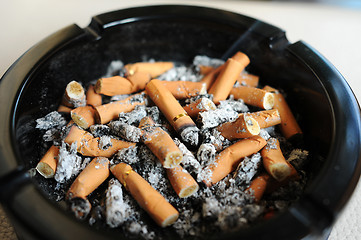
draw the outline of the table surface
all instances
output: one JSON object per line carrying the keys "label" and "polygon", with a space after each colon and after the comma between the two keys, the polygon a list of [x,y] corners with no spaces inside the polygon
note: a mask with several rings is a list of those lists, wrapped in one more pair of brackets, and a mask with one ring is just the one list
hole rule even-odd
{"label": "table surface", "polygon": [[[330,61],[343,75],[353,90],[357,98],[361,99],[361,37],[361,8],[351,8],[350,6],[316,3],[241,1],[161,1],[153,0],[151,4],[181,4],[207,6],[228,10],[256,18],[284,29],[290,42],[301,40],[305,41],[316,49]],[[149,5],[151,1],[141,0],[126,1],[112,0],[76,0],[64,0],[60,1],[50,0],[14,0],[10,1],[0,1],[1,12],[0,17],[1,28],[0,49],[0,76],[2,76],[12,63],[34,44],[56,31],[71,24],[75,23],[82,27],[88,26],[91,16],[102,13],[123,8],[136,6]],[[358,184],[353,196],[335,224],[329,238],[333,240],[346,239],[358,239],[361,235],[361,224],[359,224],[359,216],[361,216],[361,184]],[[0,239],[16,239],[11,225],[0,207]]]}

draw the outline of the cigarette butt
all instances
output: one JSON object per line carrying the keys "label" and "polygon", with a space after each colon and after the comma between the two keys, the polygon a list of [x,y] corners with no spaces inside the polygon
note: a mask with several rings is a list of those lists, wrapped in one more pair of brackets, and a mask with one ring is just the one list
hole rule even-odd
{"label": "cigarette butt", "polygon": [[164,227],[168,226],[174,223],[178,218],[179,214],[177,210],[158,192],[144,179],[138,174],[128,165],[124,163],[120,163],[113,166],[110,169],[112,173],[122,184],[130,193],[133,197],[138,203],[154,220],[159,226]]}
{"label": "cigarette butt", "polygon": [[207,75],[208,74],[216,68],[213,67],[204,65],[200,65],[198,66],[199,70],[199,73],[203,75]]}
{"label": "cigarette butt", "polygon": [[70,145],[75,142],[76,142],[77,146],[77,149],[82,145],[94,138],[93,135],[86,131],[80,128],[75,124],[73,125],[72,125],[69,132],[66,137],[65,136],[64,142]]}
{"label": "cigarette butt", "polygon": [[137,92],[141,90],[144,90],[146,85],[152,78],[150,74],[146,72],[135,72],[134,74],[127,76],[127,79],[132,83],[133,87],[132,93],[135,92]]}
{"label": "cigarette butt", "polygon": [[231,94],[233,95],[235,99],[243,99],[245,103],[250,105],[268,110],[273,108],[274,104],[274,99],[275,99],[273,94],[262,89],[251,87],[243,86],[233,87],[230,93]]}
{"label": "cigarette butt", "polygon": [[[260,128],[266,128],[277,125],[281,123],[281,118],[278,110],[276,109],[272,109],[270,110],[266,110],[248,113],[244,113],[248,116],[253,118],[254,119],[258,122]],[[243,115],[243,113],[242,113],[238,115]]]}
{"label": "cigarette butt", "polygon": [[154,121],[149,117],[144,117],[140,123],[140,127],[143,131],[142,139],[145,144],[154,154],[159,160],[162,164],[164,168],[173,168],[176,166],[178,166],[183,159],[183,155],[182,153],[169,134],[159,127],[154,127]]}
{"label": "cigarette butt", "polygon": [[185,198],[192,195],[196,192],[198,191],[199,187],[197,183],[191,175],[184,169],[180,166],[176,166],[176,167],[168,169],[166,169],[167,175],[170,182],[173,188],[177,194],[180,198]]}
{"label": "cigarette butt", "polygon": [[204,94],[207,92],[205,83],[198,82],[184,81],[162,81],[163,85],[172,93],[175,98],[179,100],[188,98],[199,95],[200,94]]}
{"label": "cigarette butt", "polygon": [[300,179],[300,176],[297,171],[291,164],[287,162],[291,171],[290,175],[283,180],[281,181],[277,181],[277,180],[270,176],[269,182],[267,186],[265,194],[266,193],[271,193],[278,189],[279,188],[285,186],[290,182],[292,181],[296,181]]}
{"label": "cigarette butt", "polygon": [[285,159],[280,148],[280,146],[279,141],[275,138],[271,138],[267,141],[267,145],[262,149],[261,154],[263,161],[263,165],[266,170],[272,177],[278,181],[281,181],[287,178],[287,177],[291,175],[292,170],[290,166]]}
{"label": "cigarette butt", "polygon": [[72,109],[72,108],[62,105],[59,105],[58,109],[57,110],[60,114],[61,112],[64,113],[70,113]]}
{"label": "cigarette butt", "polygon": [[80,198],[84,199],[104,182],[108,177],[110,173],[109,170],[109,160],[104,157],[97,157],[92,160],[76,178],[68,191],[67,196],[69,200],[76,198]]}
{"label": "cigarette butt", "polygon": [[52,145],[41,159],[37,165],[36,168],[39,174],[46,178],[53,178],[55,174],[57,166],[58,161],[57,159],[59,152],[59,147],[57,146]]}
{"label": "cigarette butt", "polygon": [[253,87],[257,87],[259,83],[259,76],[254,75],[246,72],[244,71],[243,70],[237,79],[237,82],[242,85],[245,86]]}
{"label": "cigarette butt", "polygon": [[97,123],[101,124],[105,124],[119,117],[119,113],[132,111],[138,105],[145,105],[144,98],[142,98],[143,101],[138,100],[136,99],[141,98],[141,93],[139,93],[122,100],[113,102],[106,104],[104,104],[95,108],[95,119]]}
{"label": "cigarette butt", "polygon": [[174,67],[174,66],[173,62],[136,62],[138,63],[128,64],[124,66],[127,71],[128,74],[131,75],[135,74],[137,72],[144,72],[150,74],[151,78],[155,78]]}
{"label": "cigarette butt", "polygon": [[95,123],[95,111],[93,107],[91,106],[85,106],[81,107],[78,107],[72,110],[71,113],[71,117],[74,122],[79,126],[84,129],[88,129],[89,127]]}
{"label": "cigarette butt", "polygon": [[95,92],[95,90],[94,85],[90,84],[88,88],[86,94],[86,104],[91,106],[96,107],[102,105],[102,96],[99,94]]}
{"label": "cigarette butt", "polygon": [[[178,133],[182,136],[182,140],[189,143],[193,145],[198,145],[198,134],[199,130],[191,118],[175,98],[171,92],[165,87],[161,81],[157,79],[153,79],[147,84],[146,88],[146,92],[153,102],[157,105],[160,110],[164,115],[168,121]],[[186,136],[192,139],[184,139],[182,133],[186,130],[191,128],[195,130],[194,131],[191,136]]]}
{"label": "cigarette butt", "polygon": [[250,185],[245,191],[245,192],[254,196],[254,200],[256,203],[260,201],[262,198],[270,182],[270,178],[272,177],[266,173],[262,173],[254,179],[252,181]]}
{"label": "cigarette butt", "polygon": [[269,86],[265,86],[263,89],[269,92],[272,92],[275,97],[274,98],[274,108],[278,110],[280,115],[281,119],[280,129],[284,137],[285,136],[287,140],[288,139],[289,139],[297,134],[302,134],[302,131],[295,118],[285,99],[281,93],[275,89]]}
{"label": "cigarette butt", "polygon": [[117,152],[121,149],[131,147],[135,147],[136,143],[124,141],[116,139],[111,139],[111,146],[110,146],[106,149],[101,149],[99,146],[99,142],[100,138],[99,137],[97,138],[93,138],[89,140],[86,142],[82,142],[81,146],[77,149],[78,152],[84,156],[95,157],[104,157],[109,158],[111,157]]}
{"label": "cigarette butt", "polygon": [[259,151],[266,145],[266,141],[262,137],[258,136],[254,136],[249,138],[243,139],[226,148],[221,152],[217,155],[215,161],[206,167],[206,171],[208,171],[211,173],[209,179],[205,179],[203,182],[209,187],[221,180],[237,168],[238,164],[242,161],[243,158],[251,155]]}
{"label": "cigarette butt", "polygon": [[67,84],[64,95],[63,96],[62,104],[68,107],[74,107],[85,106],[86,102],[85,92],[81,84],[75,81],[71,81],[71,82]]}
{"label": "cigarette butt", "polygon": [[218,77],[219,73],[224,69],[224,65],[222,65],[214,69],[205,75],[200,82],[201,82],[207,85],[206,86],[207,90],[209,90],[217,77]]}
{"label": "cigarette butt", "polygon": [[249,61],[248,57],[244,54],[244,58],[242,61],[238,61],[231,58],[226,61],[224,69],[219,73],[219,74],[217,78],[209,90],[209,94],[213,94],[213,101],[217,104],[221,101],[226,99],[229,95],[237,79],[240,74],[249,63]]}
{"label": "cigarette butt", "polygon": [[250,116],[245,114],[241,114],[235,121],[231,122],[227,122],[217,127],[217,129],[221,134],[221,135],[229,140],[233,140],[241,138],[247,138],[256,135],[258,135],[260,131],[260,127],[258,123],[255,119]]}
{"label": "cigarette butt", "polygon": [[194,119],[195,118],[198,116],[199,112],[207,111],[216,109],[216,105],[213,102],[213,101],[207,98],[201,98],[183,107],[184,109],[190,117]]}

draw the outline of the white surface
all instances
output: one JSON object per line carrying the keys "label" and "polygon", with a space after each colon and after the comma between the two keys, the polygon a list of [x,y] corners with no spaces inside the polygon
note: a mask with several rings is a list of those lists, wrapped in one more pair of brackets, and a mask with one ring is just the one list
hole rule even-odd
{"label": "white surface", "polygon": [[[292,42],[303,40],[312,46],[325,56],[344,76],[359,99],[361,99],[361,9],[354,9],[332,5],[273,2],[225,1],[155,1],[135,0],[127,2],[116,0],[64,0],[60,1],[50,0],[13,0],[9,1],[1,0],[0,5],[1,12],[0,17],[1,30],[0,45],[0,75],[2,76],[8,67],[30,47],[50,34],[72,23],[76,23],[81,27],[88,25],[91,16],[110,11],[128,7],[155,4],[184,4],[208,6],[219,8],[236,12],[256,18],[286,30],[288,39]],[[361,239],[361,225],[358,220],[361,215],[361,190],[360,183],[351,200],[333,229],[329,239]],[[0,235],[1,240],[6,236]]]}

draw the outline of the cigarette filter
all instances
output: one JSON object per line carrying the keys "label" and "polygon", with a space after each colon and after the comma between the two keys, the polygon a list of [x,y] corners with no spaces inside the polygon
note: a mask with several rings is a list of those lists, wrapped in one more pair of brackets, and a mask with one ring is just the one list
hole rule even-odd
{"label": "cigarette filter", "polygon": [[143,134],[142,139],[145,144],[154,154],[159,160],[162,164],[164,168],[173,168],[179,165],[183,158],[183,154],[182,153],[169,134],[159,127],[154,126],[154,121],[150,117],[146,117],[141,120],[139,127],[143,130]]}
{"label": "cigarette filter", "polygon": [[[248,113],[244,113],[248,116],[251,117],[257,121],[259,125],[260,128],[267,128],[272,126],[277,125],[281,123],[281,118],[278,110],[276,109],[272,109],[270,110],[266,110]],[[239,114],[242,115],[243,113]]]}
{"label": "cigarette filter", "polygon": [[144,72],[150,74],[151,78],[155,78],[174,67],[174,66],[173,62],[139,62],[132,64],[128,64],[124,66],[127,71],[128,75],[132,75],[136,73],[137,72]]}
{"label": "cigarette filter", "polygon": [[60,113],[70,113],[72,109],[72,108],[62,105],[59,105],[58,109],[56,110]]}
{"label": "cigarette filter", "polygon": [[281,93],[275,89],[269,86],[265,86],[264,89],[265,90],[269,92],[272,92],[275,97],[274,98],[274,108],[278,110],[281,118],[281,122],[280,129],[282,133],[286,138],[287,139],[289,139],[297,134],[302,134],[302,131],[295,118],[285,99]]}
{"label": "cigarette filter", "polygon": [[97,157],[92,160],[77,177],[72,184],[67,194],[68,199],[80,198],[84,199],[104,182],[108,178],[109,174],[109,159],[102,157]]}
{"label": "cigarette filter", "polygon": [[80,128],[76,125],[72,125],[69,132],[66,137],[65,136],[64,142],[70,145],[75,142],[76,142],[77,148],[78,149],[84,144],[85,144],[89,141],[94,138],[93,135],[86,131]]}
{"label": "cigarette filter", "polygon": [[253,118],[248,115],[244,114],[241,114],[235,121],[231,122],[227,122],[217,127],[217,129],[221,134],[223,136],[229,140],[234,140],[240,138],[247,138],[256,135],[258,135],[260,131],[260,127],[257,121]]}
{"label": "cigarette filter", "polygon": [[68,107],[74,107],[85,106],[86,103],[85,92],[81,84],[75,81],[71,81],[71,82],[67,84],[64,95],[63,96],[62,104]]}
{"label": "cigarette filter", "polygon": [[215,69],[214,67],[210,66],[202,65],[198,65],[199,71],[200,74],[205,75],[206,75]]}
{"label": "cigarette filter", "polygon": [[269,184],[270,180],[271,177],[266,173],[264,173],[254,178],[256,179],[253,179],[250,185],[245,191],[245,192],[254,196],[254,200],[255,202],[259,202],[262,198]]}
{"label": "cigarette filter", "polygon": [[50,178],[54,177],[56,171],[57,165],[58,162],[57,157],[59,153],[59,147],[57,146],[52,145],[41,159],[37,165],[36,168],[39,174],[46,178]]}
{"label": "cigarette filter", "polygon": [[220,153],[216,157],[215,161],[205,168],[212,173],[209,179],[204,180],[204,183],[209,187],[214,184],[221,180],[225,177],[230,173],[235,170],[240,162],[244,157],[252,155],[260,150],[266,145],[266,141],[262,137],[258,136],[254,136],[249,138],[243,139],[230,146],[226,148]]}
{"label": "cigarette filter", "polygon": [[166,168],[167,175],[173,188],[177,194],[180,198],[185,198],[192,195],[196,192],[198,191],[199,187],[197,183],[191,175],[184,169],[180,166],[179,165],[173,168],[167,169]]}
{"label": "cigarette filter", "polygon": [[237,77],[237,82],[242,85],[252,87],[257,87],[259,82],[259,76],[254,75],[249,73],[245,71],[242,71],[238,78]]}
{"label": "cigarette filter", "polygon": [[[104,124],[110,122],[110,121],[118,118],[119,114],[119,113],[132,111],[138,105],[145,105],[144,98],[143,99],[141,93],[139,93],[122,100],[113,102],[106,104],[104,104],[95,108],[95,118],[96,122],[100,124]],[[139,97],[142,100],[138,100]]]}
{"label": "cigarette filter", "polygon": [[196,96],[200,94],[204,94],[207,92],[205,83],[198,82],[184,81],[162,81],[163,85],[172,93],[175,98],[179,100],[188,98]]}
{"label": "cigarette filter", "polygon": [[199,98],[199,99],[183,107],[184,109],[190,117],[194,119],[195,118],[198,116],[199,112],[207,111],[216,109],[216,105],[213,102],[213,101],[207,98],[203,97],[204,98]]}
{"label": "cigarette filter", "polygon": [[263,165],[268,173],[274,178],[278,181],[281,181],[285,179],[289,176],[291,175],[292,170],[290,166],[285,159],[280,148],[280,146],[279,141],[275,138],[270,138],[267,142],[267,146],[262,149],[261,154],[263,161]]}
{"label": "cigarette filter", "polygon": [[[198,145],[198,134],[199,130],[191,118],[179,103],[168,89],[163,85],[161,81],[157,79],[153,79],[147,84],[146,89],[147,94],[165,116],[168,121],[173,127],[181,136],[182,140],[193,145]],[[182,132],[184,132],[191,127],[194,131],[191,136],[186,136],[191,138],[190,139],[186,139],[182,136]]]}
{"label": "cigarette filter", "polygon": [[79,126],[84,129],[88,129],[89,127],[95,123],[95,111],[93,107],[91,106],[81,106],[83,107],[78,107],[72,110],[71,113],[71,117],[74,122]]}
{"label": "cigarette filter", "polygon": [[96,107],[102,105],[102,96],[99,94],[95,92],[95,90],[94,85],[90,84],[87,90],[86,95],[86,104],[91,106]]}
{"label": "cigarette filter", "polygon": [[207,90],[209,90],[217,77],[222,70],[224,69],[224,65],[222,65],[212,70],[204,76],[200,82],[205,83],[207,88]]}
{"label": "cigarette filter", "polygon": [[177,210],[158,192],[144,179],[138,174],[128,165],[124,163],[120,163],[109,168],[113,174],[131,194],[138,203],[154,220],[159,226],[164,227],[168,226],[174,223],[178,218],[179,214]]}
{"label": "cigarette filter", "polygon": [[233,87],[230,93],[231,94],[233,95],[235,99],[243,99],[245,103],[250,105],[268,110],[273,108],[274,104],[274,96],[273,94],[262,89],[251,87],[243,86]]}

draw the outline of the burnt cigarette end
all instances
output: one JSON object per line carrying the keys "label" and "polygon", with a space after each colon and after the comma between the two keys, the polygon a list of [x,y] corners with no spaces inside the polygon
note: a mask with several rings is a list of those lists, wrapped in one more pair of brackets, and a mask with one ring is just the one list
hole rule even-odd
{"label": "burnt cigarette end", "polygon": [[194,147],[198,145],[199,139],[199,129],[195,126],[186,126],[188,127],[184,127],[180,134],[181,135],[181,139],[186,143]]}
{"label": "burnt cigarette end", "polygon": [[42,176],[46,178],[50,178],[54,177],[55,173],[55,172],[47,163],[39,162],[36,167],[37,172],[42,175]]}
{"label": "burnt cigarette end", "polygon": [[278,181],[281,181],[287,178],[291,173],[291,169],[289,165],[288,164],[280,163],[276,163],[276,164],[271,165],[269,170],[271,175]]}
{"label": "burnt cigarette end", "polygon": [[74,214],[76,218],[82,220],[86,219],[86,218],[90,212],[91,208],[91,204],[90,203],[87,199],[79,198],[75,198],[68,201],[70,201],[70,208],[71,210]]}
{"label": "burnt cigarette end", "polygon": [[193,185],[183,189],[179,192],[178,196],[181,198],[185,198],[192,195],[196,192],[198,191],[199,187],[198,183],[197,185]]}

